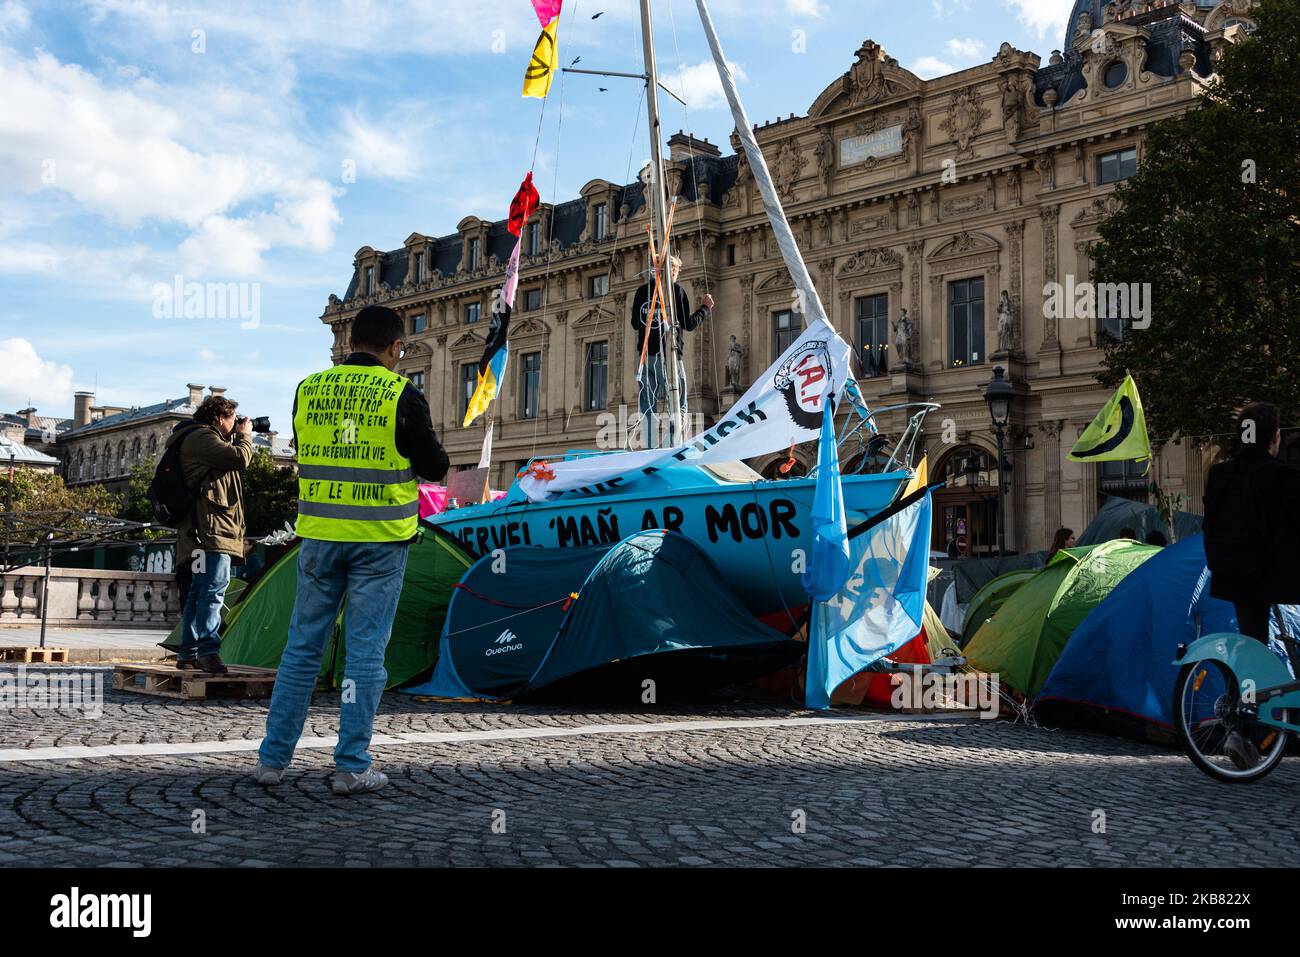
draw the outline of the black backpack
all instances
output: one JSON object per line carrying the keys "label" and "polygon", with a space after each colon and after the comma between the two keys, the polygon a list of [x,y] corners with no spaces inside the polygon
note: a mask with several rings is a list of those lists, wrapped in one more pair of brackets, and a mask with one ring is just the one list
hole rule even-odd
{"label": "black backpack", "polygon": [[157,465],[147,493],[154,517],[158,523],[174,528],[190,513],[194,505],[195,495],[185,482],[180,457],[181,449],[187,436],[168,446]]}

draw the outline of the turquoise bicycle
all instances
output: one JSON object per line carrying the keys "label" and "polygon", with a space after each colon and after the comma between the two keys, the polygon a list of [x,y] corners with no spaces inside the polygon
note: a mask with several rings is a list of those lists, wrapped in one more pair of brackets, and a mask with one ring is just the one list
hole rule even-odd
{"label": "turquoise bicycle", "polygon": [[[1300,684],[1275,651],[1254,638],[1234,633],[1215,633],[1179,647],[1175,665],[1179,667],[1174,694],[1174,713],[1177,732],[1192,763],[1214,779],[1233,784],[1259,780],[1276,768],[1285,755],[1290,734],[1300,734]],[[1300,675],[1300,643],[1281,630],[1280,634],[1296,673]],[[1272,610],[1280,625],[1282,620],[1278,608]]]}

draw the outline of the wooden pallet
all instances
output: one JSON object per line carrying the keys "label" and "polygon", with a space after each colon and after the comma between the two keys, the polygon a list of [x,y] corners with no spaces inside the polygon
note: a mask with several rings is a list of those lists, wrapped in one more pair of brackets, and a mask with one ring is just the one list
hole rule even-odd
{"label": "wooden pallet", "polygon": [[8,662],[10,661],[28,664],[43,663],[69,663],[69,651],[65,648],[46,648],[23,646],[0,647],[0,661]]}
{"label": "wooden pallet", "polygon": [[229,672],[225,675],[178,669],[172,664],[126,664],[113,666],[113,689],[149,695],[192,700],[215,698],[260,698],[269,697],[274,686],[276,671],[271,669],[228,664]]}

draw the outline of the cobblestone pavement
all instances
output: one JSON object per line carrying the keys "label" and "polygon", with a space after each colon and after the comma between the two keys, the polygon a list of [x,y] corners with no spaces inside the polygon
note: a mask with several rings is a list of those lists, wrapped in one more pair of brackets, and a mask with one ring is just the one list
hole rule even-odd
{"label": "cobblestone pavement", "polygon": [[[357,798],[337,798],[328,791],[329,749],[302,750],[278,788],[261,789],[250,778],[253,752],[0,762],[0,866],[11,865],[513,865],[644,866],[648,865],[1195,866],[1295,865],[1300,857],[1295,823],[1300,806],[1300,762],[1292,760],[1252,787],[1217,786],[1175,752],[1086,732],[1029,728],[1004,721],[922,720],[886,714],[864,720],[757,727],[754,720],[808,718],[804,710],[720,697],[655,708],[433,704],[388,693],[375,727],[382,734],[513,730],[713,720],[736,721],[735,727],[386,745],[377,749],[377,763],[393,778],[388,790]],[[0,749],[169,742],[260,740],[267,702],[181,702],[106,691],[103,717],[95,721],[72,713],[13,711],[0,715]],[[330,736],[336,731],[338,695],[319,695],[310,713],[306,735]],[[1105,814],[1105,833],[1093,833],[1098,811]]]}

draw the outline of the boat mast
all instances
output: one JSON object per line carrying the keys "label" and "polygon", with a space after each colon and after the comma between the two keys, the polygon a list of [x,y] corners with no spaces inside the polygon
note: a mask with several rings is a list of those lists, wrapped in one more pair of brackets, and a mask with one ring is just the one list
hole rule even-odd
{"label": "boat mast", "polygon": [[[663,292],[663,323],[660,339],[668,390],[668,412],[676,443],[685,440],[680,411],[680,376],[679,359],[675,346],[675,292],[666,236],[668,209],[665,171],[660,123],[658,93],[659,85],[653,35],[653,19],[649,0],[640,0],[641,26],[646,77],[647,105],[651,151],[651,181],[645,184],[650,193],[650,215],[655,244],[664,261],[663,273],[660,279]],[[650,335],[650,325],[654,316],[648,316],[645,335]]]}

